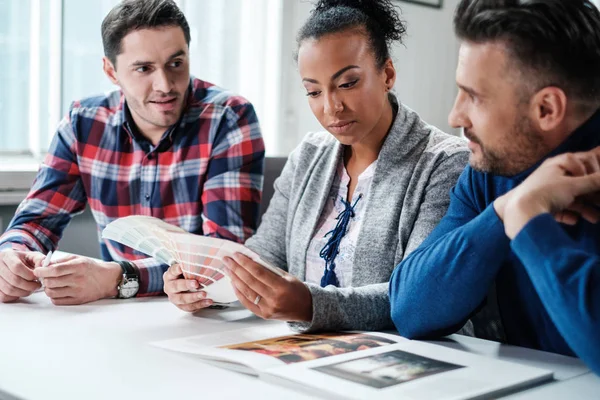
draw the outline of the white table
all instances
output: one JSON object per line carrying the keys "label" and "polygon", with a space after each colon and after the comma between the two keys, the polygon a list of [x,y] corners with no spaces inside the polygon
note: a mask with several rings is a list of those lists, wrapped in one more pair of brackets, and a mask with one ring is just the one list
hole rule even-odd
{"label": "white table", "polygon": [[44,293],[37,293],[20,302],[12,304],[0,304],[0,391],[24,399],[155,399],[217,398],[222,399],[267,399],[284,398],[288,400],[311,398],[292,390],[268,384],[257,379],[204,364],[194,357],[167,351],[148,345],[150,341],[237,329],[254,325],[259,321],[246,310],[204,311],[201,317],[178,311],[165,297],[128,300],[105,300],[86,305],[67,307],[54,307]]}
{"label": "white table", "polygon": [[571,379],[551,383],[519,393],[513,395],[509,397],[512,400],[536,400],[559,399],[600,399],[600,378],[596,375],[590,372]]}
{"label": "white table", "polygon": [[506,361],[514,362],[553,371],[556,381],[503,397],[503,399],[518,400],[558,400],[567,399],[571,400],[600,399],[600,377],[592,373],[579,359],[546,352],[508,345],[460,335],[453,335],[443,340],[430,341],[430,342],[452,348]]}
{"label": "white table", "polygon": [[[209,398],[228,399],[309,399],[306,395],[281,387],[268,384],[258,379],[208,365],[193,356],[166,351],[149,345],[151,341],[233,330],[257,325],[262,322],[244,309],[209,310],[193,315],[178,310],[164,298],[142,298],[130,300],[105,300],[86,305],[67,307],[54,307],[44,293],[37,293],[14,304],[0,304],[0,399],[4,400],[2,392],[24,399],[161,399]],[[577,359],[456,335],[436,343],[509,361],[515,361],[553,370],[558,381],[509,396],[516,399],[591,399],[600,397],[600,378],[594,375]]]}
{"label": "white table", "polygon": [[[590,371],[581,360],[571,357],[509,345],[501,344],[497,342],[489,341],[461,335],[452,335],[442,340],[429,341],[429,342],[459,350],[466,351],[501,360],[513,362],[554,371],[554,380],[561,381],[568,380],[590,372]],[[600,384],[600,377],[598,381]]]}

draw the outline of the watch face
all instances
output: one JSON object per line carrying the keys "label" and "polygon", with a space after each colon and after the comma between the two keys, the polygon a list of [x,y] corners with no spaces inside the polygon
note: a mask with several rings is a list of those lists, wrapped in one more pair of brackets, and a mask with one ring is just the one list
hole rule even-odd
{"label": "watch face", "polygon": [[126,280],[120,287],[120,297],[125,298],[130,298],[136,295],[139,289],[139,284],[137,280]]}

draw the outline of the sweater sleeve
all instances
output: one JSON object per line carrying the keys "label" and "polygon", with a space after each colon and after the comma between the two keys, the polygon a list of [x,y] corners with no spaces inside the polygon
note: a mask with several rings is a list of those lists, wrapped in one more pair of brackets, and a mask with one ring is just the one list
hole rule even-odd
{"label": "sweater sleeve", "polygon": [[401,335],[410,338],[416,338],[443,335],[455,332],[462,327],[472,313],[483,303],[509,249],[509,240],[505,235],[503,225],[491,204],[481,212],[475,195],[478,178],[470,167],[467,167],[452,190],[450,196],[450,205],[446,214],[434,231],[420,246],[400,263],[392,275],[389,288],[392,320]]}
{"label": "sweater sleeve", "polygon": [[600,293],[600,258],[598,254],[581,248],[549,214],[543,214],[531,220],[518,234],[511,243],[511,248],[523,264],[545,308],[562,336],[573,350],[596,374],[600,374]]}

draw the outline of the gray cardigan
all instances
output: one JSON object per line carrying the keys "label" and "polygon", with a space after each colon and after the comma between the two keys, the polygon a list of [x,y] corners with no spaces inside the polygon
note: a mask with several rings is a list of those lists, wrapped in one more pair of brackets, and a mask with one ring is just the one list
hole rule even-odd
{"label": "gray cardigan", "polygon": [[[464,140],[444,133],[421,120],[417,113],[400,104],[397,116],[379,154],[377,166],[369,192],[368,206],[358,238],[352,273],[351,287],[341,288],[330,286],[325,288],[312,284],[307,284],[313,298],[313,320],[309,323],[290,323],[293,328],[300,331],[333,330],[378,330],[392,327],[388,294],[388,283],[394,267],[424,240],[444,215],[449,204],[449,193],[467,163],[468,153]],[[247,241],[246,245],[267,260],[302,280],[305,279],[306,253],[334,179],[337,165],[343,153],[343,146],[328,132],[309,133],[291,154],[280,176],[274,183],[275,193],[255,235]]]}

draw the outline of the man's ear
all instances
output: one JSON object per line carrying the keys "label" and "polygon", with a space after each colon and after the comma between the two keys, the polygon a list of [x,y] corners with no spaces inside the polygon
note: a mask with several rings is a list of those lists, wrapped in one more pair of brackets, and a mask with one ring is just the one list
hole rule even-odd
{"label": "man's ear", "polygon": [[534,95],[531,100],[531,118],[542,132],[550,132],[554,130],[564,122],[567,112],[567,97],[564,91],[556,87],[550,86],[542,89]]}
{"label": "man's ear", "polygon": [[120,85],[119,84],[116,73],[116,69],[112,62],[106,57],[103,57],[103,68],[104,72],[113,84],[118,85]]}

